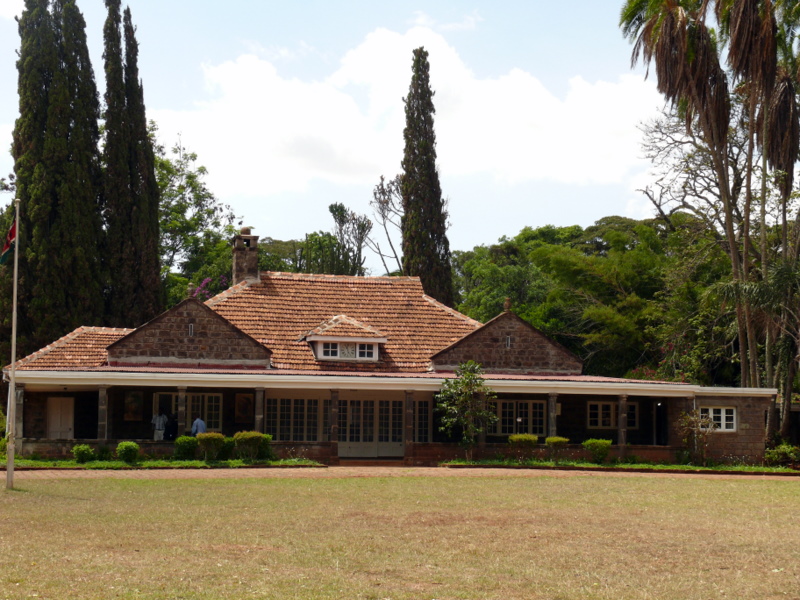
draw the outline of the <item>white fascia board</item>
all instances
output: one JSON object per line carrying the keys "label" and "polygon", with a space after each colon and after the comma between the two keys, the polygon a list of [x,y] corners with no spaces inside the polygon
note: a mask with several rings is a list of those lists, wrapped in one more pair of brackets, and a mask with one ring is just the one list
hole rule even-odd
{"label": "white fascia board", "polygon": [[[45,371],[16,371],[16,381],[32,391],[57,389],[65,386],[104,387],[116,386],[181,387],[197,388],[202,387],[250,388],[263,387],[274,389],[325,389],[439,391],[446,377],[403,377],[287,374],[269,373],[218,374],[202,373],[165,373]],[[485,380],[488,387],[499,393],[546,393],[600,395],[619,395],[690,398],[694,396],[730,396],[773,397],[778,391],[774,389],[750,388],[705,388],[693,385],[619,382],[596,382],[496,379],[489,378]]]}

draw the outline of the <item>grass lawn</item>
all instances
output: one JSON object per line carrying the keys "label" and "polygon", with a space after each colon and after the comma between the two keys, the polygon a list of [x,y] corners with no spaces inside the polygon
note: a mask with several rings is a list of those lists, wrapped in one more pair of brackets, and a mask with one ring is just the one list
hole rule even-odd
{"label": "grass lawn", "polygon": [[800,489],[794,480],[780,481],[588,477],[542,477],[417,477],[320,479],[108,480],[18,481],[19,491],[0,491],[0,598],[101,599],[223,598],[466,599],[672,599],[679,600],[800,598]]}

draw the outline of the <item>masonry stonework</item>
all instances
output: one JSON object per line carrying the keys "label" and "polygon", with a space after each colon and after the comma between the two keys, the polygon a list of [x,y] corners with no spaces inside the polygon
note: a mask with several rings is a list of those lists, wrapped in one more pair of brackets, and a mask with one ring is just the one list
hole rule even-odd
{"label": "masonry stonework", "polygon": [[218,366],[264,368],[269,366],[270,351],[255,340],[242,332],[197,300],[188,299],[110,346],[108,350],[108,362],[113,366],[128,364],[195,364],[199,366]]}
{"label": "masonry stonework", "polygon": [[486,371],[497,373],[513,373],[547,375],[580,375],[582,371],[582,362],[559,344],[551,340],[517,316],[510,312],[505,312],[466,337],[432,357],[432,363],[435,370],[449,370],[460,364],[470,360],[480,363]]}

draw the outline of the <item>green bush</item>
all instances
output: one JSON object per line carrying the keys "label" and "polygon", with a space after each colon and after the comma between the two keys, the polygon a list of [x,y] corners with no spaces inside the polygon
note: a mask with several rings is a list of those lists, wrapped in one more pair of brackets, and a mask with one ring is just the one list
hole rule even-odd
{"label": "green bush", "polygon": [[783,443],[773,448],[765,450],[765,461],[768,465],[775,466],[786,466],[791,464],[800,462],[800,448],[791,445],[787,443]]}
{"label": "green bush", "polygon": [[557,436],[546,437],[545,443],[548,449],[551,458],[557,465],[560,460],[563,453],[570,440],[567,438]]}
{"label": "green bush", "polygon": [[4,460],[6,459],[7,447],[7,439],[4,435],[3,437],[0,437],[0,460]]}
{"label": "green bush", "polygon": [[3,410],[1,408],[0,411],[0,431],[2,431],[4,436],[5,435],[6,425],[6,417]]}
{"label": "green bush", "polygon": [[235,433],[234,439],[237,452],[240,457],[244,459],[254,460],[259,457],[260,452],[266,435],[255,431],[244,431]]}
{"label": "green bush", "polygon": [[199,433],[196,437],[199,449],[203,454],[205,461],[215,461],[220,451],[224,446],[225,438],[222,433],[212,432],[206,433]]}
{"label": "green bush", "polygon": [[196,457],[198,446],[198,442],[197,438],[190,436],[180,436],[175,440],[173,457],[177,460],[194,460]]}
{"label": "green bush", "polygon": [[271,445],[272,439],[272,435],[268,434],[264,434],[261,440],[261,443],[259,447],[258,458],[260,460],[276,460],[277,456],[274,451]]}
{"label": "green bush", "polygon": [[83,464],[93,460],[96,458],[96,453],[89,445],[85,444],[77,444],[72,449],[72,454],[77,463]]}
{"label": "green bush", "polygon": [[588,439],[581,444],[589,453],[591,457],[591,461],[597,464],[603,464],[606,460],[610,452],[612,440],[602,439]]}
{"label": "green bush", "polygon": [[529,434],[514,434],[509,435],[508,442],[510,446],[516,455],[518,460],[523,461],[531,458],[536,447],[537,447],[539,439],[537,435]]}
{"label": "green bush", "polygon": [[223,461],[228,460],[235,458],[236,449],[235,446],[235,441],[233,437],[225,437],[223,444],[217,456],[217,460]]}
{"label": "green bush", "polygon": [[118,444],[116,448],[116,454],[119,459],[129,464],[134,464],[137,460],[139,458],[140,448],[137,443],[130,441],[123,441]]}
{"label": "green bush", "polygon": [[97,454],[96,459],[100,461],[106,461],[111,460],[113,455],[110,447],[104,444],[98,446],[96,454]]}

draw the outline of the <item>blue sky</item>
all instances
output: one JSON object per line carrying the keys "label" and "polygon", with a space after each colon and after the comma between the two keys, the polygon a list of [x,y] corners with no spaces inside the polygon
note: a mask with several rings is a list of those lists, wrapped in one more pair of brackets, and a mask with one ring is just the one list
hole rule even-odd
{"label": "blue sky", "polygon": [[[422,45],[428,50],[435,98],[438,159],[443,192],[450,200],[450,246],[460,250],[516,234],[523,226],[590,224],[601,217],[615,214],[641,218],[651,213],[639,189],[648,183],[647,165],[640,158],[638,123],[655,115],[663,103],[641,69],[630,69],[630,47],[617,28],[618,2],[426,2],[220,1],[130,0],[140,48],[140,69],[149,117],[158,122],[161,142],[170,147],[179,137],[209,170],[208,186],[261,236],[299,238],[307,232],[332,228],[327,204],[340,201],[358,212],[368,213],[372,189],[381,176],[399,173],[402,154],[403,102],[410,78],[411,50]],[[17,112],[15,52],[20,44],[13,16],[22,9],[22,0],[0,0],[0,174],[13,169],[8,149]],[[102,92],[102,25],[106,14],[102,0],[77,0],[85,16],[94,69]],[[377,275],[380,265],[371,258],[370,265]]]}

